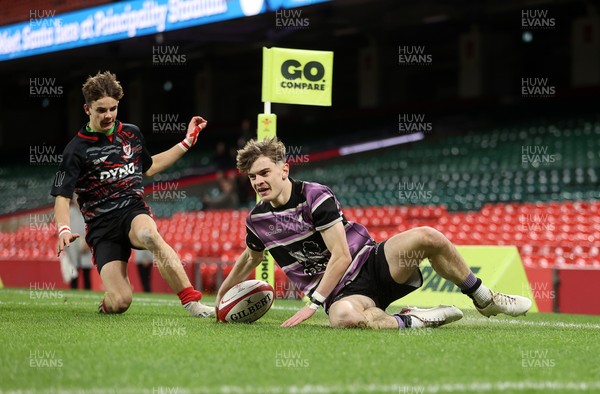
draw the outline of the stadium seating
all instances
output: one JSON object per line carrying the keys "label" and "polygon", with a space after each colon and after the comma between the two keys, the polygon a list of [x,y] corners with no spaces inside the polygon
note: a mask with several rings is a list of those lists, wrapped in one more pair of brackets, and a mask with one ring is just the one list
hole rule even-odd
{"label": "stadium seating", "polygon": [[305,166],[300,166],[292,172],[296,178],[313,180],[330,185],[344,206],[411,205],[445,205],[449,211],[479,210],[486,204],[518,201],[535,202],[540,201],[591,200],[600,198],[600,191],[597,186],[600,169],[600,122],[579,119],[539,125],[494,129],[467,133],[424,143],[415,143],[408,147],[390,148],[372,153]]}
{"label": "stadium seating", "polygon": [[[574,119],[553,122],[537,121],[535,126],[528,125],[476,131],[368,153],[293,166],[293,176],[299,179],[308,179],[330,185],[344,206],[427,205],[443,205],[450,211],[480,210],[487,203],[527,202],[600,199],[600,191],[597,187],[600,170],[600,122],[587,119]],[[29,166],[12,169],[1,168],[0,198],[11,203],[1,205],[0,215],[49,204],[52,200],[48,193],[56,167]],[[155,177],[153,181],[168,181],[197,174],[210,168],[210,152],[198,152],[185,156],[166,172]],[[168,217],[175,212],[201,208],[199,201],[171,201],[158,204],[156,215]]]}
{"label": "stadium seating", "polygon": [[[381,241],[397,233],[419,226],[432,226],[444,233],[453,243],[461,245],[517,245],[525,264],[532,267],[577,266],[600,267],[600,201],[563,201],[546,203],[532,203],[486,204],[479,212],[450,212],[439,206],[409,206],[350,207],[343,210],[347,218],[364,224],[376,240]],[[170,217],[157,219],[158,229],[168,243],[172,245],[184,261],[197,261],[206,258],[218,258],[224,263],[232,263],[244,248],[246,210],[215,210],[217,211],[179,212]],[[9,259],[54,258],[55,229],[48,226],[36,229],[24,227],[13,233],[0,233],[0,258]]]}
{"label": "stadium seating", "polygon": [[[431,226],[441,231],[455,244],[474,245],[517,245],[526,266],[541,268],[569,266],[600,267],[600,190],[597,186],[600,169],[600,121],[576,119],[553,122],[538,121],[535,126],[522,126],[474,132],[361,154],[292,166],[293,176],[298,179],[308,179],[329,185],[341,201],[347,218],[364,224],[376,240],[383,240],[399,232],[419,226]],[[215,185],[208,184],[198,186],[184,198],[149,202],[157,219],[159,231],[185,261],[207,261],[201,265],[204,288],[214,290],[216,274],[227,275],[235,258],[243,250],[245,231],[244,220],[249,210],[200,211],[202,204],[199,196]],[[26,168],[0,168],[0,197],[4,202],[0,214],[48,205],[52,200],[48,193],[55,168],[30,166]],[[12,232],[0,232],[0,259],[54,259],[55,228],[37,223]],[[192,174],[191,169],[210,163],[209,154],[196,155],[191,155],[155,180],[168,181]],[[543,161],[528,160],[532,153],[542,155]]]}
{"label": "stadium seating", "polygon": [[0,168],[0,199],[2,203],[0,206],[0,215],[51,204],[53,200],[49,193],[54,177],[56,171],[56,167],[40,166],[20,167],[17,166],[13,167],[4,167]]}

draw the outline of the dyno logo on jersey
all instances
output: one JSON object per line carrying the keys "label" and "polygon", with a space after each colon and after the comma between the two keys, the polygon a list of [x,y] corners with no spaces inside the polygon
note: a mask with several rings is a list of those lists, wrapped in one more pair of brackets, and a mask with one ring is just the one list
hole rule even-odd
{"label": "dyno logo on jersey", "polygon": [[101,171],[100,176],[100,181],[121,179],[135,173],[135,168],[134,163],[130,163],[121,167],[110,169],[107,171]]}

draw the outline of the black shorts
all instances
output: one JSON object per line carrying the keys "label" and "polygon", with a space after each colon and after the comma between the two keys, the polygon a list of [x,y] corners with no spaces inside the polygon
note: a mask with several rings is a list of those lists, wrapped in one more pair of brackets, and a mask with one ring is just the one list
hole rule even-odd
{"label": "black shorts", "polygon": [[422,286],[423,282],[423,278],[420,269],[418,269],[415,277],[411,278],[412,284],[400,284],[394,281],[390,274],[389,267],[384,251],[384,246],[386,241],[376,244],[356,278],[349,284],[344,287],[336,297],[334,302],[351,295],[361,295],[366,296],[372,299],[377,307],[384,310],[393,302],[407,295]]}
{"label": "black shorts", "polygon": [[96,266],[99,273],[104,265],[112,260],[128,261],[131,254],[131,249],[136,247],[130,244],[129,235],[131,223],[136,216],[140,214],[146,214],[151,216],[150,210],[145,202],[142,200],[94,220],[87,225],[86,241],[92,250],[93,261]]}

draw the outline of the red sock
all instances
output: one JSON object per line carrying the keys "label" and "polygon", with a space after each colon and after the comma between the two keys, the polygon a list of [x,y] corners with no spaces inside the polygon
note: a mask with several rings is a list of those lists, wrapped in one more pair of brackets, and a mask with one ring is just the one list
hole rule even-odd
{"label": "red sock", "polygon": [[105,300],[103,299],[99,307],[99,312],[104,314],[108,314],[107,309],[106,311]]}
{"label": "red sock", "polygon": [[184,305],[192,301],[199,301],[202,297],[202,293],[196,290],[191,286],[184,289],[177,293],[177,294],[181,301],[182,305]]}

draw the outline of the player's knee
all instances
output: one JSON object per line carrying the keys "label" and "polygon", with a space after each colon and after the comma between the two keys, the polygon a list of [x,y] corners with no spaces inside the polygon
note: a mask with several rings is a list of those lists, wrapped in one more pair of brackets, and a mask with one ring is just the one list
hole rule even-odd
{"label": "player's knee", "polygon": [[160,238],[160,236],[156,230],[148,227],[140,229],[139,235],[140,241],[150,250],[156,247]]}
{"label": "player's knee", "polygon": [[123,313],[128,310],[131,304],[132,300],[132,294],[112,294],[111,300],[110,311],[112,313]]}
{"label": "player's knee", "polygon": [[448,240],[441,232],[431,227],[423,226],[425,227],[419,227],[414,230],[419,233],[420,243],[423,248],[432,251],[438,251],[443,248],[447,246]]}
{"label": "player's knee", "polygon": [[336,328],[350,328],[365,327],[367,322],[365,316],[356,310],[351,303],[343,301],[338,301],[339,305],[335,305],[335,310],[330,310],[330,323],[331,327]]}

